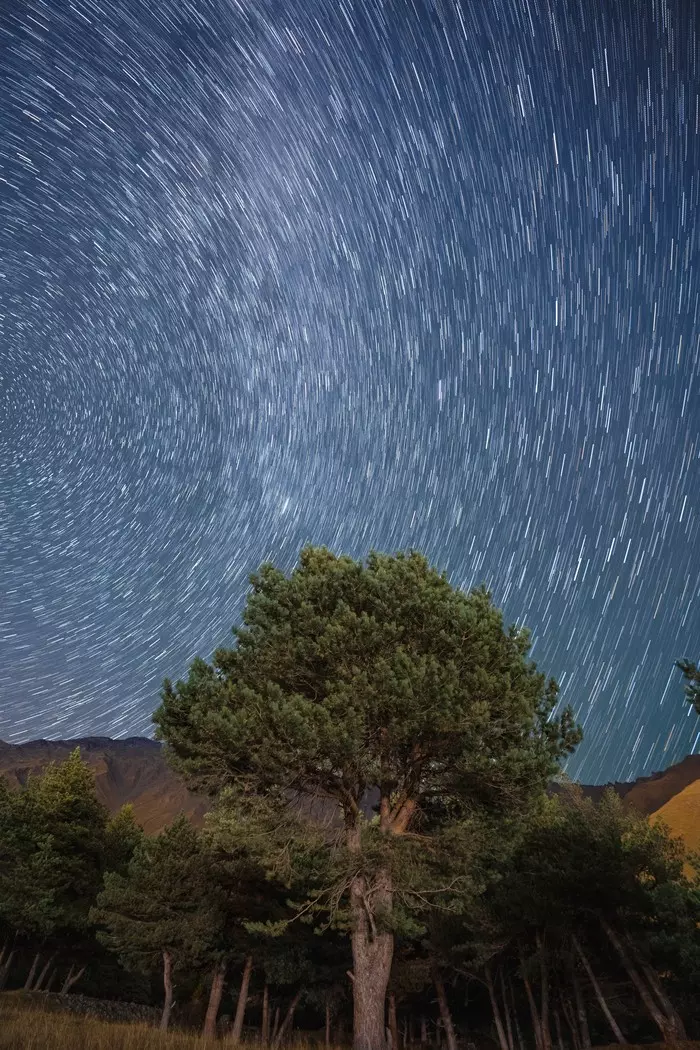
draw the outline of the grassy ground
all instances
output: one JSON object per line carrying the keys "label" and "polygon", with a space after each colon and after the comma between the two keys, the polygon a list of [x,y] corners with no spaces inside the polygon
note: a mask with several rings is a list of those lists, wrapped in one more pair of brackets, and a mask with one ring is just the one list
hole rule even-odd
{"label": "grassy ground", "polygon": [[[172,1030],[164,1034],[147,1024],[110,1022],[49,1008],[30,1000],[20,992],[0,993],[0,1050],[228,1050],[234,1050],[234,1043],[225,1038],[218,1040],[209,1040],[195,1034],[189,1034]],[[319,1050],[311,1043],[300,1040],[292,1044],[285,1046],[285,1050]],[[249,1043],[248,1050],[261,1050],[259,1044]],[[348,1050],[333,1046],[330,1050]]]}
{"label": "grassy ground", "polygon": [[73,1014],[50,1012],[22,1002],[21,998],[11,994],[0,997],[0,1050],[167,1050],[208,1050],[217,1046],[223,1049],[225,1042],[217,1043],[197,1037],[174,1032],[163,1034],[146,1025],[109,1023]]}
{"label": "grassy ground", "polygon": [[[110,1023],[67,1013],[43,1010],[34,1004],[26,1003],[18,993],[0,994],[0,1050],[208,1050],[232,1048],[233,1044],[224,1039],[218,1042],[191,1035],[174,1032],[162,1034],[156,1029],[143,1025]],[[670,1050],[666,1044],[656,1043],[643,1046],[627,1046],[624,1050]],[[700,1050],[700,1041],[680,1043],[677,1050]],[[308,1046],[301,1043],[285,1050],[308,1050]],[[622,1050],[618,1043],[607,1047],[593,1050]]]}

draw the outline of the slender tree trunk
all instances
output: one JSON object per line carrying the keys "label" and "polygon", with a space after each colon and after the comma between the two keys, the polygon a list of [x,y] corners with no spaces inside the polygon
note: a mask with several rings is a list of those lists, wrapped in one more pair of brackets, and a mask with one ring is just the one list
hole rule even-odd
{"label": "slender tree trunk", "polygon": [[642,957],[636,948],[630,937],[626,935],[625,940],[632,954],[647,980],[647,982],[661,1007],[673,1027],[675,1039],[679,1041],[687,1041],[687,1035],[683,1021],[666,993],[653,966]]}
{"label": "slender tree trunk", "polygon": [[509,1050],[508,1044],[499,1009],[492,975],[491,964],[487,963],[484,968],[485,975],[488,992],[499,1043],[500,1050]]}
{"label": "slender tree trunk", "polygon": [[564,1050],[563,1036],[562,1031],[559,1010],[555,1007],[553,1011],[557,1041],[558,1050]]}
{"label": "slender tree trunk", "polygon": [[292,1024],[295,1010],[301,998],[302,990],[300,989],[295,995],[290,1004],[283,1020],[277,1031],[272,1044],[273,1050],[280,1046],[283,1038],[287,1030]]}
{"label": "slender tree trunk", "polygon": [[253,968],[253,957],[251,955],[246,958],[242,975],[233,1027],[231,1032],[230,1041],[234,1043],[240,1042],[242,1034],[244,1019],[248,998],[250,981]]}
{"label": "slender tree trunk", "polygon": [[[355,875],[350,884],[350,908],[352,923],[351,939],[353,962],[353,1050],[386,1050],[385,1015],[386,1001],[394,948],[393,933],[377,928],[376,921],[378,915],[390,915],[393,903],[393,890],[391,874],[388,869],[378,871],[371,887],[363,874]],[[348,849],[353,853],[360,853],[359,825],[347,828],[346,839]]]}
{"label": "slender tree trunk", "polygon": [[0,971],[0,991],[5,989],[9,976],[13,960],[16,953],[15,949],[11,950]]}
{"label": "slender tree trunk", "polygon": [[617,1022],[612,1013],[599,984],[589,961],[577,937],[573,934],[572,941],[573,945],[580,957],[593,988],[600,1007],[613,1032],[618,1043],[623,1044],[626,1042],[625,1038]]}
{"label": "slender tree trunk", "polygon": [[274,1045],[276,1040],[279,1029],[280,1019],[280,1009],[278,1005],[275,1009],[272,1031],[271,1040],[271,1045]]}
{"label": "slender tree trunk", "polygon": [[575,1015],[570,1003],[562,995],[560,999],[562,1011],[567,1022],[571,1036],[573,1050],[580,1050],[581,1043],[580,1040],[580,1034]]}
{"label": "slender tree trunk", "polygon": [[509,1050],[514,1050],[513,1033],[510,1010],[506,990],[506,986],[503,967],[500,967],[500,974],[501,1000],[502,1000],[506,1034]]}
{"label": "slender tree trunk", "polygon": [[35,991],[40,991],[53,962],[57,956],[55,951],[47,960],[36,981],[32,990]]}
{"label": "slender tree trunk", "polygon": [[447,1046],[447,1050],[457,1050],[457,1042],[451,1013],[446,993],[444,982],[437,963],[434,959],[432,965],[432,971],[433,981],[436,991],[440,1015],[445,1033]]}
{"label": "slender tree trunk", "polygon": [[74,970],[74,966],[75,965],[71,964],[68,973],[60,990],[59,994],[65,994],[65,989],[68,984],[73,976]]}
{"label": "slender tree trunk", "polygon": [[325,1050],[330,1050],[331,1040],[331,1007],[329,998],[327,996],[325,1003],[325,1025],[324,1042]]}
{"label": "slender tree trunk", "polygon": [[269,997],[269,983],[265,980],[263,992],[262,1012],[261,1033],[261,1040],[263,1045],[267,1046],[270,1036]]}
{"label": "slender tree trunk", "polygon": [[225,961],[221,960],[217,965],[213,974],[208,1004],[203,1027],[202,1034],[203,1038],[208,1038],[212,1039],[216,1038],[217,1031],[216,1026],[219,1009],[224,988],[227,966]]}
{"label": "slender tree trunk", "polygon": [[515,1029],[517,1037],[519,1050],[525,1050],[525,1045],[519,1021],[517,1010],[513,1004],[513,1013]]}
{"label": "slender tree trunk", "polygon": [[421,1015],[420,1024],[420,1042],[422,1046],[427,1045],[428,1041],[427,1021],[425,1015]]}
{"label": "slender tree trunk", "polygon": [[583,1050],[591,1050],[591,1041],[587,1015],[584,998],[582,992],[579,978],[576,969],[575,963],[572,959],[572,981],[576,1005],[576,1009],[579,1026],[581,1043]]}
{"label": "slender tree trunk", "polygon": [[513,1020],[518,1043],[518,1050],[525,1050],[525,1048],[522,1033],[519,1022],[517,1006],[513,982],[511,976],[508,979],[508,987],[510,994],[510,1007],[512,1011]]}
{"label": "slender tree trunk", "polygon": [[72,965],[61,989],[60,994],[64,995],[69,993],[71,988],[76,984],[85,972],[86,967],[84,966],[77,971],[75,971],[74,966]]}
{"label": "slender tree trunk", "polygon": [[551,1050],[551,1037],[549,1021],[549,978],[546,949],[544,939],[537,930],[536,938],[540,967],[541,1001],[540,1020],[541,1040],[542,1050]]}
{"label": "slender tree trunk", "polygon": [[542,1028],[536,1003],[530,982],[527,976],[525,964],[524,956],[521,952],[520,957],[521,968],[532,1019],[534,1036],[537,1050],[543,1050]]}
{"label": "slender tree trunk", "polygon": [[672,1023],[666,1018],[657,1005],[646,983],[633,964],[619,936],[606,920],[601,918],[601,924],[603,929],[619,957],[632,982],[637,990],[649,1014],[658,1028],[664,1042],[673,1042],[675,1034]]}
{"label": "slender tree trunk", "polygon": [[40,958],[40,954],[36,953],[24,986],[24,990],[27,991],[31,990]]}
{"label": "slender tree trunk", "polygon": [[395,992],[391,991],[388,997],[388,1019],[392,1045],[392,1050],[400,1050],[397,1017]]}
{"label": "slender tree trunk", "polygon": [[172,966],[172,959],[169,951],[163,951],[163,972],[164,994],[164,1003],[159,1026],[161,1031],[166,1031],[169,1024],[173,1001]]}
{"label": "slender tree trunk", "polygon": [[45,989],[46,993],[50,992],[58,973],[57,968],[53,968],[51,972],[47,981]]}

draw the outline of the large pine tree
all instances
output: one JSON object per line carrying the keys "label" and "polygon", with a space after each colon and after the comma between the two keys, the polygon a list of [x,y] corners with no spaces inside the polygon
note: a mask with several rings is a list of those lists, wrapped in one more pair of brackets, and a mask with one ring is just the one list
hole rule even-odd
{"label": "large pine tree", "polygon": [[[383,1050],[385,1043],[385,999],[392,963],[399,883],[408,868],[419,870],[430,848],[430,836],[419,833],[424,812],[440,809],[443,831],[483,815],[492,822],[527,810],[565,755],[581,738],[570,709],[553,718],[558,688],[528,661],[529,635],[516,627],[504,630],[502,615],[483,588],[467,594],[455,588],[418,553],[393,556],[372,553],[365,564],[311,546],[302,551],[299,565],[289,576],[268,564],[255,576],[234,648],[217,651],[212,665],[195,659],[186,682],[165,683],[155,723],[172,759],[193,785],[216,794],[228,785],[241,793],[297,793],[326,800],[340,809],[348,863],[344,894],[349,911],[353,957],[354,1039],[356,1050]],[[377,795],[377,817],[367,818],[365,802],[370,791]]]}

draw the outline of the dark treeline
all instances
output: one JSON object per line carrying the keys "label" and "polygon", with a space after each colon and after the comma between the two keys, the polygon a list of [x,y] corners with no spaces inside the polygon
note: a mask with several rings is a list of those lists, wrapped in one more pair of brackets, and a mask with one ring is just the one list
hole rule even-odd
{"label": "dark treeline", "polygon": [[352,1042],[356,1050],[472,1044],[502,1050],[583,1050],[594,1045],[700,1037],[700,885],[697,862],[666,829],[625,806],[611,790],[596,805],[562,777],[562,794],[549,798],[545,788],[582,737],[570,710],[557,710],[557,687],[528,660],[529,636],[519,628],[506,629],[486,590],[457,591],[419,555],[371,555],[366,564],[308,547],[289,576],[267,565],[255,577],[233,647],[193,663],[186,681],[165,684],[155,722],[171,761],[193,788],[211,794],[214,806],[202,830],[181,817],[156,837],[144,837],[127,807],[111,819],[95,797],[93,778],[77,752],[15,792],[0,784],[0,921],[3,930],[0,981],[3,987],[61,991],[158,1004],[162,1024],[201,1025],[204,1034],[280,1047],[300,1028],[328,1045]]}

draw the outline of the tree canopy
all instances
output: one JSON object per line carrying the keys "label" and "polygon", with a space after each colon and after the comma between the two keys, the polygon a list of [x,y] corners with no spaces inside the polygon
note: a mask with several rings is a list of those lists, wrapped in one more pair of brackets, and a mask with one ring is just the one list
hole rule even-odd
{"label": "tree canopy", "polygon": [[[371,553],[366,563],[308,546],[290,575],[268,564],[251,578],[252,587],[233,648],[217,650],[212,664],[196,658],[185,681],[165,682],[154,722],[173,762],[192,785],[215,794],[229,788],[241,798],[254,792],[288,798],[292,793],[324,799],[341,811],[349,862],[348,877],[335,899],[348,895],[354,962],[355,1039],[357,1050],[376,1050],[384,1045],[383,1003],[391,966],[397,876],[419,873],[423,901],[445,871],[430,870],[428,840],[420,826],[430,815],[433,829],[454,847],[459,837],[476,851],[475,826],[525,815],[536,803],[561,759],[573,750],[581,737],[570,708],[554,717],[558,687],[528,660],[529,636],[523,628],[504,629],[502,616],[483,587],[466,593],[454,587],[417,552],[393,556]],[[378,818],[367,819],[367,799],[374,792]],[[391,863],[398,848],[403,863]]]}
{"label": "tree canopy", "polygon": [[682,671],[686,682],[684,692],[687,702],[692,704],[697,714],[700,714],[700,670],[696,664],[686,659],[676,662],[676,666]]}

